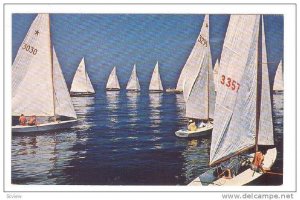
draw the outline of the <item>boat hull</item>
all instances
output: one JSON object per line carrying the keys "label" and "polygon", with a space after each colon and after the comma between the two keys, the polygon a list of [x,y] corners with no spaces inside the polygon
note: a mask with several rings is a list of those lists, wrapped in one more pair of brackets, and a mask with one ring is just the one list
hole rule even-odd
{"label": "boat hull", "polygon": [[70,95],[72,97],[77,97],[90,96],[94,96],[95,94],[96,93],[84,92],[71,92]]}
{"label": "boat hull", "polygon": [[182,129],[175,132],[175,135],[182,138],[190,138],[206,136],[211,135],[213,127],[213,124],[210,124],[204,127],[198,128],[197,129],[196,131],[190,131],[186,129]]}
{"label": "boat hull", "polygon": [[164,91],[162,90],[149,90],[149,93],[162,93]]}
{"label": "boat hull", "polygon": [[166,93],[173,93],[180,94],[184,92],[182,90],[178,90],[169,88],[167,90],[166,88]]}
{"label": "boat hull", "polygon": [[140,90],[128,89],[127,88],[127,92],[140,92]]}
{"label": "boat hull", "polygon": [[67,121],[53,122],[49,123],[41,124],[34,126],[25,126],[17,125],[12,127],[12,132],[15,133],[26,133],[39,132],[43,132],[55,130],[69,128],[77,123],[78,120],[69,120]]}
{"label": "boat hull", "polygon": [[116,88],[106,88],[106,91],[120,91],[120,89]]}
{"label": "boat hull", "polygon": [[[249,167],[244,171],[240,173],[234,177],[230,179],[227,179],[223,177],[216,180],[209,184],[207,185],[210,186],[241,186],[253,181],[263,175],[263,173],[261,172],[257,172],[253,170]],[[277,149],[275,148],[271,148],[270,150],[269,148],[264,156],[263,168],[270,169],[273,165],[276,159],[277,155]],[[203,186],[201,182],[201,181],[200,177],[195,178],[192,182],[187,185],[189,186]],[[249,158],[250,163],[252,162],[254,155],[255,154],[251,154],[251,158]]]}

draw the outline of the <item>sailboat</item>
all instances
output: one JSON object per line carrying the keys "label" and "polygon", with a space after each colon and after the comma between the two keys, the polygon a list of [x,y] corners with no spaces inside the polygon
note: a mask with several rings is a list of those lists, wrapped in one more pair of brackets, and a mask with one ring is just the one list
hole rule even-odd
{"label": "sailboat", "polygon": [[282,64],[282,59],[278,65],[274,80],[273,89],[273,91],[283,91],[284,89],[283,79]]}
{"label": "sailboat", "polygon": [[[273,130],[272,114],[267,56],[264,27],[263,19],[258,15],[231,15],[223,47],[220,64],[220,89],[217,94],[211,145],[210,154],[210,162],[209,164],[212,168],[202,174],[188,185],[196,185],[200,186],[205,185],[217,186],[230,185],[244,185],[254,180],[264,174],[258,170],[253,170],[251,164],[256,154],[260,151],[264,154],[263,166],[266,170],[270,170],[276,159],[277,151],[274,147]],[[225,171],[232,173],[232,177],[224,176]]]}
{"label": "sailboat", "polygon": [[119,91],[120,89],[120,87],[118,79],[116,72],[116,67],[114,67],[109,76],[106,86],[106,90],[109,91]]}
{"label": "sailboat", "polygon": [[217,59],[216,63],[215,63],[213,72],[214,74],[214,79],[215,87],[215,91],[217,91],[217,87],[218,81],[219,80],[218,75],[220,64],[219,59]]}
{"label": "sailboat", "polygon": [[175,135],[179,137],[196,137],[211,134],[213,127],[212,119],[214,114],[215,94],[212,64],[211,54],[209,42],[209,17],[210,16],[206,15],[203,23],[199,37],[195,46],[192,53],[193,55],[189,61],[189,69],[186,73],[186,79],[184,83],[184,89],[183,93],[184,99],[186,103],[186,117],[195,121],[201,120],[203,123],[194,130],[188,130],[187,128],[176,131]]}
{"label": "sailboat", "polygon": [[46,131],[58,129],[67,128],[75,124],[78,118],[77,117],[70,96],[63,74],[54,49],[52,49],[50,27],[50,19],[49,14],[38,14],[37,16],[31,25],[23,42],[18,51],[12,67],[12,115],[14,120],[22,114],[26,117],[33,116],[37,116],[37,125],[30,126],[26,124],[24,125],[12,125],[12,132],[23,132],[21,133],[30,132]]}
{"label": "sailboat", "polygon": [[136,65],[134,63],[134,66],[129,80],[126,88],[128,91],[132,91],[136,92],[140,91],[140,86],[139,81],[137,75],[136,69]]}
{"label": "sailboat", "polygon": [[71,96],[91,96],[95,94],[95,91],[92,84],[88,74],[86,70],[85,61],[83,57],[78,67],[73,79],[70,91]]}
{"label": "sailboat", "polygon": [[157,62],[154,69],[150,83],[149,87],[149,91],[152,92],[163,92],[163,88],[160,75],[159,70],[159,66],[158,62]]}

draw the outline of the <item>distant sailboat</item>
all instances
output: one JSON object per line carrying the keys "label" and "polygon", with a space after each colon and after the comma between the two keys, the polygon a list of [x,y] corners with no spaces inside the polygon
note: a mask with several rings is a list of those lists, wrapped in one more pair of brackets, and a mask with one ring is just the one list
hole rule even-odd
{"label": "distant sailboat", "polygon": [[273,89],[273,91],[283,91],[284,89],[283,77],[282,66],[282,59],[278,65],[276,73],[274,80]]}
{"label": "distant sailboat", "polygon": [[131,75],[126,88],[129,91],[140,91],[140,86],[136,70],[136,65],[134,65]]}
{"label": "distant sailboat", "polygon": [[214,76],[215,91],[217,91],[217,85],[219,81],[219,79],[218,75],[220,64],[219,59],[217,59],[216,63],[215,63],[213,72]]}
{"label": "distant sailboat", "polygon": [[20,125],[13,125],[12,132],[29,132],[46,131],[71,127],[77,121],[77,117],[68,90],[63,74],[54,49],[52,49],[50,27],[50,19],[49,14],[38,14],[27,33],[27,34],[23,42],[18,51],[12,67],[12,113],[13,117],[19,117],[22,113],[25,117],[32,116],[37,116],[37,125],[30,126],[26,124],[24,126]]}
{"label": "distant sailboat", "polygon": [[106,90],[109,91],[119,91],[120,89],[120,87],[118,79],[116,72],[116,67],[114,67],[109,76],[106,86]]}
{"label": "distant sailboat", "polygon": [[95,91],[86,70],[85,61],[83,57],[80,63],[74,76],[70,91],[71,96],[87,96],[94,95],[95,93]]}
{"label": "distant sailboat", "polygon": [[187,77],[183,85],[184,90],[183,93],[186,104],[186,117],[190,119],[205,121],[202,125],[193,130],[184,129],[180,130],[175,133],[178,137],[195,137],[210,134],[213,128],[213,125],[211,121],[214,113],[215,95],[214,83],[213,74],[211,54],[209,40],[209,17],[210,16],[206,15],[204,20],[198,40],[198,44],[194,46],[198,48],[193,48],[193,55],[198,55],[189,58],[189,70],[185,72]]}
{"label": "distant sailboat", "polygon": [[160,75],[159,71],[159,67],[158,62],[157,62],[153,72],[149,87],[149,91],[152,92],[163,92],[163,88]]}
{"label": "distant sailboat", "polygon": [[212,137],[210,153],[210,166],[214,167],[204,173],[194,180],[189,185],[196,185],[200,186],[205,185],[217,186],[226,185],[243,185],[261,176],[260,170],[253,170],[251,166],[255,155],[260,155],[259,150],[264,154],[263,166],[266,170],[270,169],[276,159],[277,151],[274,147],[272,113],[270,93],[270,88],[265,39],[264,24],[259,15],[231,15],[224,43],[220,66],[220,90],[218,90],[214,119],[214,128],[212,133]]}

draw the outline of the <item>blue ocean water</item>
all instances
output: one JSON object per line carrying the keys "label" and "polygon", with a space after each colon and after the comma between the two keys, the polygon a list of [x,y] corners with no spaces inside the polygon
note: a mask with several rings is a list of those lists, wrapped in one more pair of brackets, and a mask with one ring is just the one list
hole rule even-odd
{"label": "blue ocean water", "polygon": [[[83,185],[184,185],[188,183],[208,168],[210,143],[210,136],[197,139],[183,139],[175,136],[175,131],[185,126],[187,122],[184,116],[184,103],[182,94],[138,93],[128,93],[122,91],[118,92],[100,92],[94,97],[72,97],[79,121],[76,126],[68,130],[64,130],[47,133],[25,135],[13,135],[12,142],[12,184],[60,184]],[[278,150],[278,158],[273,168],[274,172],[282,172],[283,123],[283,94],[274,96],[274,115],[275,139]],[[261,185],[277,185],[282,184],[282,176],[266,176],[250,184]]]}

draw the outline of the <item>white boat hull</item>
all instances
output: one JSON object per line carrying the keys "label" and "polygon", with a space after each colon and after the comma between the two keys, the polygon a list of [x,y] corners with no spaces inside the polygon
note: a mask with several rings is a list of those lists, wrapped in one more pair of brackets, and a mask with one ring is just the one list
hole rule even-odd
{"label": "white boat hull", "polygon": [[12,127],[12,132],[15,133],[25,133],[38,132],[42,132],[54,130],[69,128],[74,125],[77,121],[78,120],[70,120],[66,121],[62,121],[47,123],[37,125],[33,126],[25,126],[17,125]]}
{"label": "white boat hull", "polygon": [[[209,186],[241,186],[246,184],[258,178],[264,174],[261,172],[257,172],[249,168],[247,169],[241,173],[230,179],[227,179],[223,177],[219,179],[218,179],[210,184],[207,185]],[[268,149],[266,155],[265,153],[264,158],[263,167],[267,169],[270,169],[273,165],[275,161],[277,156],[277,152],[276,148],[271,148],[273,149]],[[189,186],[203,186],[199,177],[195,178],[192,182],[187,185]],[[252,158],[249,159],[250,162],[252,162],[254,154],[252,154]]]}
{"label": "white boat hull", "polygon": [[175,132],[175,135],[179,137],[186,138],[199,137],[204,136],[211,135],[213,127],[213,124],[208,124],[204,127],[199,128],[198,127],[196,131],[190,131],[186,129],[182,129]]}

